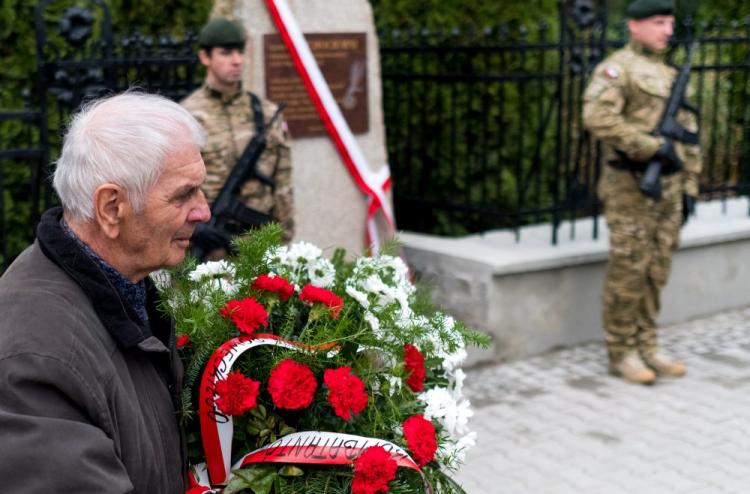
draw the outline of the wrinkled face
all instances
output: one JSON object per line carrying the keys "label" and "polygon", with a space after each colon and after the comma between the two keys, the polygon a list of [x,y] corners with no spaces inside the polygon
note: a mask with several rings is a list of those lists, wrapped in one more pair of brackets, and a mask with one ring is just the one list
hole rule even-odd
{"label": "wrinkled face", "polygon": [[648,48],[656,52],[662,52],[668,47],[669,41],[673,34],[674,22],[674,16],[668,15],[658,15],[639,20],[632,19],[628,21],[628,25],[632,39],[639,42]]}
{"label": "wrinkled face", "polygon": [[200,60],[207,70],[207,80],[211,86],[219,90],[223,90],[236,87],[241,80],[244,61],[244,50],[236,47],[212,47],[209,51],[205,50],[200,50],[199,55]]}
{"label": "wrinkled face", "polygon": [[183,260],[196,224],[210,220],[210,209],[200,188],[206,177],[205,167],[198,147],[191,144],[167,155],[164,169],[158,180],[147,192],[142,210],[137,213],[131,210],[124,221],[120,239],[126,254],[132,265],[132,271],[144,277],[155,270],[176,265]]}

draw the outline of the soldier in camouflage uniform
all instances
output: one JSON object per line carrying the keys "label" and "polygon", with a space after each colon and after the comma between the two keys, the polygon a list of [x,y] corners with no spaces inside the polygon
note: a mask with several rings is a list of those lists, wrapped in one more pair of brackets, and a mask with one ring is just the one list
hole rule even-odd
{"label": "soldier in camouflage uniform", "polygon": [[[204,189],[207,200],[211,203],[215,200],[225,181],[256,131],[256,116],[253,107],[251,93],[243,90],[241,78],[244,61],[245,31],[239,24],[224,18],[216,18],[208,22],[200,32],[198,38],[200,60],[207,72],[204,84],[180,103],[194,116],[207,132],[207,144],[201,151],[207,170],[207,178]],[[264,183],[256,179],[250,179],[242,187],[239,198],[250,208],[269,215],[273,221],[280,223],[284,229],[286,242],[294,236],[294,213],[291,177],[290,138],[285,121],[279,117],[268,134],[267,146],[257,163],[257,171],[272,180],[273,184]],[[264,121],[268,122],[277,108],[276,104],[257,96]]]}
{"label": "soldier in camouflage uniform", "polygon": [[[660,293],[667,281],[670,270],[672,252],[678,245],[681,225],[694,210],[701,164],[699,147],[652,135],[651,131],[656,128],[677,73],[676,69],[665,64],[663,57],[673,30],[673,4],[671,0],[637,0],[628,6],[630,41],[625,47],[615,52],[597,66],[584,94],[583,118],[586,128],[602,142],[603,171],[597,190],[603,202],[610,235],[609,261],[603,296],[603,316],[611,373],[633,382],[649,384],[659,375],[682,376],[686,370],[684,365],[665,356],[657,348],[656,321],[660,305]],[[657,201],[643,194],[638,185],[646,162],[656,158],[661,159],[665,170],[661,176],[662,198]],[[697,121],[692,113],[681,110],[677,118],[688,131],[697,132]]]}

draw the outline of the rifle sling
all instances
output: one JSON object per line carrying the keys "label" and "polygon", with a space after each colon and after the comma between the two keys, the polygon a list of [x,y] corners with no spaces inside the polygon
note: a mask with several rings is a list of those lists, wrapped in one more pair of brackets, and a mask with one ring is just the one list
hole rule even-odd
{"label": "rifle sling", "polygon": [[262,106],[260,99],[254,93],[250,92],[249,94],[251,99],[251,108],[253,115],[255,126],[255,133],[260,135],[263,131],[265,126],[264,117]]}

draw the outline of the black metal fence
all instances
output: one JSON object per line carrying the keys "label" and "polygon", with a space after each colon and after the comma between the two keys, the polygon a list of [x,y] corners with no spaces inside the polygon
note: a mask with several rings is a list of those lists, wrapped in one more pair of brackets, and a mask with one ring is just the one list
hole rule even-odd
{"label": "black metal fence", "polygon": [[28,224],[35,224],[39,215],[40,199],[39,195],[40,185],[47,161],[47,151],[39,139],[39,130],[42,126],[43,120],[41,111],[28,110],[0,111],[0,252],[1,260],[9,260],[25,246],[29,239],[29,235],[18,235],[12,238],[7,233],[12,231],[33,233]]}
{"label": "black metal fence", "polygon": [[125,33],[116,36],[112,31],[109,9],[103,0],[89,0],[84,8],[75,5],[67,8],[61,17],[52,17],[47,10],[56,0],[42,0],[37,6],[35,13],[37,56],[37,71],[26,109],[13,111],[0,111],[0,250],[0,273],[34,237],[34,229],[41,212],[56,202],[51,186],[50,171],[59,151],[61,134],[70,114],[85,100],[135,87],[179,100],[200,84],[202,77],[200,65],[195,54],[195,38],[190,32],[178,37],[166,36],[146,36],[136,33]]}
{"label": "black metal fence", "polygon": [[[557,228],[563,220],[597,215],[599,206],[593,190],[599,173],[597,146],[581,128],[581,96],[589,71],[607,52],[625,42],[624,28],[608,26],[608,13],[591,9],[592,1],[560,2],[559,24],[440,32],[389,32],[380,34],[384,110],[397,220],[401,229],[452,235],[545,222],[553,224],[551,240],[557,242]],[[0,112],[0,268],[5,267],[32,238],[39,212],[55,202],[47,175],[58,150],[61,130],[71,111],[87,98],[135,86],[179,100],[201,81],[193,37],[147,37],[136,34],[113,35],[106,5],[102,0],[89,0],[89,10],[71,6],[59,20],[44,15],[49,0],[40,2],[36,12],[38,68],[30,102],[24,110]],[[723,23],[719,21],[685,26],[680,30],[700,43],[693,78],[702,115],[702,139],[705,161],[702,189],[704,198],[745,195],[750,187],[750,20]],[[684,54],[679,48],[670,54],[677,63]]]}

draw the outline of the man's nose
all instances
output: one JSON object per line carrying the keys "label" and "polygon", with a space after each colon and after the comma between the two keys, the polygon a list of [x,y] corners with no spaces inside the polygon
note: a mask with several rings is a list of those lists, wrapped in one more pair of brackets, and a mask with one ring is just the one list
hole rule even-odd
{"label": "man's nose", "polygon": [[243,60],[243,55],[242,53],[238,51],[234,51],[232,54],[232,63],[237,64],[241,64]]}
{"label": "man's nose", "polygon": [[188,218],[188,222],[193,222],[200,223],[209,221],[211,217],[211,213],[210,208],[206,200],[205,196],[201,191],[200,195],[199,202],[190,212]]}

